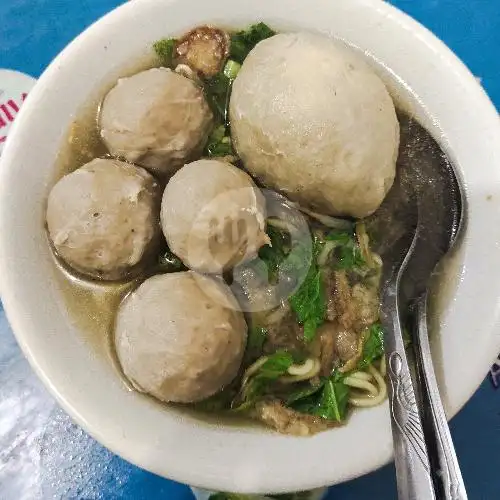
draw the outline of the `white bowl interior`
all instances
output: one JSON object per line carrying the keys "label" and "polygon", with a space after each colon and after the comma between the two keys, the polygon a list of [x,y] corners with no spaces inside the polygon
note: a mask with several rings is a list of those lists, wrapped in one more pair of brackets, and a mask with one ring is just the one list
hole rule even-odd
{"label": "white bowl interior", "polygon": [[20,113],[2,159],[0,186],[0,275],[4,305],[20,344],[35,370],[66,410],[94,437],[124,458],[157,474],[209,489],[246,492],[277,492],[306,489],[336,483],[362,474],[386,463],[393,453],[387,404],[370,410],[356,412],[346,427],[303,440],[257,429],[211,425],[156,404],[125,388],[112,365],[92,348],[72,322],[54,275],[43,227],[45,200],[54,175],[54,161],[67,130],[83,105],[133,61],[140,58],[156,39],[181,33],[202,22],[239,28],[261,19],[277,29],[297,29],[319,31],[344,39],[382,62],[412,90],[395,84],[417,115],[451,155],[462,176],[468,199],[467,231],[460,252],[446,277],[452,290],[440,320],[440,333],[435,339],[435,358],[444,398],[450,416],[457,412],[479,385],[500,342],[499,318],[500,272],[496,262],[500,239],[496,228],[500,227],[500,126],[497,113],[473,77],[446,47],[418,24],[380,0],[311,0],[306,2],[279,0],[255,0],[251,2],[228,0],[145,0],[127,3],[91,27],[64,50],[43,75]]}

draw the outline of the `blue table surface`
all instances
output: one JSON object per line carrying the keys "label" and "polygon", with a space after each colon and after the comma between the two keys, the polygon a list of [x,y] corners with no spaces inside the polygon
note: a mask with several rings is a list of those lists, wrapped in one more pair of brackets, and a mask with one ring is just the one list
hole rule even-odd
{"label": "blue table surface", "polygon": [[[1,307],[0,310],[0,500],[73,499],[169,499],[176,500],[193,499],[188,487],[161,478],[129,464],[99,445],[81,429],[57,406],[33,373],[18,348]],[[38,77],[54,56],[82,30],[102,15],[121,3],[117,0],[0,0],[0,67],[18,70]],[[500,106],[500,0],[393,0],[394,4],[424,24],[449,45],[481,80],[499,110]],[[470,498],[489,500],[500,498],[500,390],[496,391],[493,370],[467,405],[452,421],[451,427]],[[396,499],[394,469],[391,465],[363,477],[331,488],[328,498],[338,500],[365,499]]]}

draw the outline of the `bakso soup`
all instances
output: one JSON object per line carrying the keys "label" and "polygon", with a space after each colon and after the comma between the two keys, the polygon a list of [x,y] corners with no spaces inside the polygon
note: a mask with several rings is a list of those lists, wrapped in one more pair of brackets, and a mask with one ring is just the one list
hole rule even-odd
{"label": "bakso soup", "polygon": [[[387,87],[366,57],[335,39],[307,33],[277,33],[260,22],[240,32],[202,25],[178,37],[159,40],[150,48],[152,57],[133,74],[122,77],[91,111],[93,121],[78,119],[63,177],[55,184],[48,198],[46,223],[57,269],[78,312],[110,327],[96,329],[117,374],[128,386],[148,396],[155,404],[167,404],[209,420],[233,417],[243,426],[249,417],[282,433],[303,436],[346,424],[352,411],[378,405],[386,399],[384,337],[379,311],[381,279],[391,242],[388,234],[401,230],[393,216],[408,201],[403,187],[412,185],[406,174],[421,163],[444,155],[428,133],[395,104]],[[82,289],[97,300],[78,301]],[[431,143],[432,155],[421,153]]]}

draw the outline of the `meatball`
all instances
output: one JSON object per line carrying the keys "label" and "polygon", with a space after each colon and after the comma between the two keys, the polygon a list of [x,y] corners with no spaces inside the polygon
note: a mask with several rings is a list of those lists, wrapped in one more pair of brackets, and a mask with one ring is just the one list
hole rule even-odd
{"label": "meatball", "polygon": [[155,276],[147,280],[123,301],[118,311],[116,322],[115,343],[117,356],[125,375],[138,390],[152,395],[161,401],[182,403],[197,402],[213,395],[234,379],[239,369],[247,339],[247,327],[242,313],[238,310],[236,302],[227,285],[191,271]]}
{"label": "meatball", "polygon": [[218,160],[199,160],[185,166],[170,179],[163,194],[161,210],[161,223],[164,235],[172,251],[190,268],[203,272],[215,273],[220,272],[255,256],[259,248],[268,241],[265,231],[266,210],[264,197],[255,185],[249,175],[232,165]]}
{"label": "meatball", "polygon": [[185,163],[200,156],[212,128],[212,120],[213,116],[201,90],[193,81],[166,68],[153,68],[130,77],[120,79],[115,87],[108,93],[103,102],[100,114],[101,137],[112,154],[142,166],[161,176],[167,176],[173,173]]}
{"label": "meatball", "polygon": [[154,251],[160,235],[159,223],[157,214],[160,194],[159,186],[152,176],[143,169],[124,162],[108,159],[95,159],[59,180],[49,193],[46,217],[49,236],[57,253],[69,266],[82,273],[91,277],[113,280],[125,277],[132,273],[149,254]]}
{"label": "meatball", "polygon": [[250,52],[233,84],[230,106],[231,132],[234,145],[249,172],[271,187],[281,190],[290,198],[315,211],[336,215],[364,217],[374,212],[379,206],[393,183],[399,143],[399,127],[393,102],[383,82],[366,64],[348,50],[327,37],[304,33],[278,34],[261,42]]}

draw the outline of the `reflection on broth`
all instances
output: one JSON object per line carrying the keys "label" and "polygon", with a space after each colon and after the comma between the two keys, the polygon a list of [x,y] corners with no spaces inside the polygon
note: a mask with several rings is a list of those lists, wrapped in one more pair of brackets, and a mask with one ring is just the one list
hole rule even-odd
{"label": "reflection on broth", "polygon": [[[308,116],[309,101],[299,94],[288,104],[275,79],[266,83],[266,91],[250,76],[254,64],[263,82],[267,68],[257,57],[262,50],[271,58],[287,49],[286,41],[261,22],[240,33],[226,33],[216,28],[200,27],[178,40],[166,39],[155,44],[158,60],[147,58],[124,76],[140,75],[107,87],[73,123],[57,163],[57,180],[77,170],[90,188],[65,205],[52,194],[49,199],[48,232],[56,255],[54,259],[58,280],[72,320],[95,351],[104,355],[128,386],[211,422],[240,423],[252,418],[286,434],[307,435],[346,423],[353,408],[379,405],[386,398],[383,334],[379,321],[379,286],[384,257],[402,230],[409,192],[437,181],[447,158],[429,133],[402,109],[397,112],[385,87],[375,74],[347,49],[319,36],[295,34],[298,49],[314,58],[332,57],[343,71],[328,68],[343,102],[338,103],[325,86],[325,100],[318,107],[339,110],[335,118]],[[97,158],[134,162],[131,178],[148,178],[148,169],[161,191],[168,182],[160,213],[158,194],[118,174],[100,209],[95,208],[101,176],[91,161]],[[444,261],[433,278],[431,316],[436,323],[456,288],[461,255]],[[157,197],[158,207],[151,201],[147,214],[136,223],[123,206],[138,211],[147,196]],[[291,132],[263,132],[274,117],[292,120]],[[119,250],[110,244],[109,231],[118,233],[128,224]],[[418,289],[418,261],[406,291]],[[273,112],[257,100],[282,99]],[[57,226],[49,215],[51,203],[61,212]],[[105,98],[106,132],[100,129]],[[161,229],[166,239],[157,244],[154,236]],[[143,71],[160,64],[172,70]],[[308,134],[320,122],[319,136]],[[294,73],[292,61],[281,70]],[[300,154],[315,154],[309,164]],[[390,71],[377,69],[387,81]],[[401,82],[392,82],[390,89],[401,88]],[[182,115],[182,127],[174,120]],[[318,74],[314,85],[326,75]]]}

